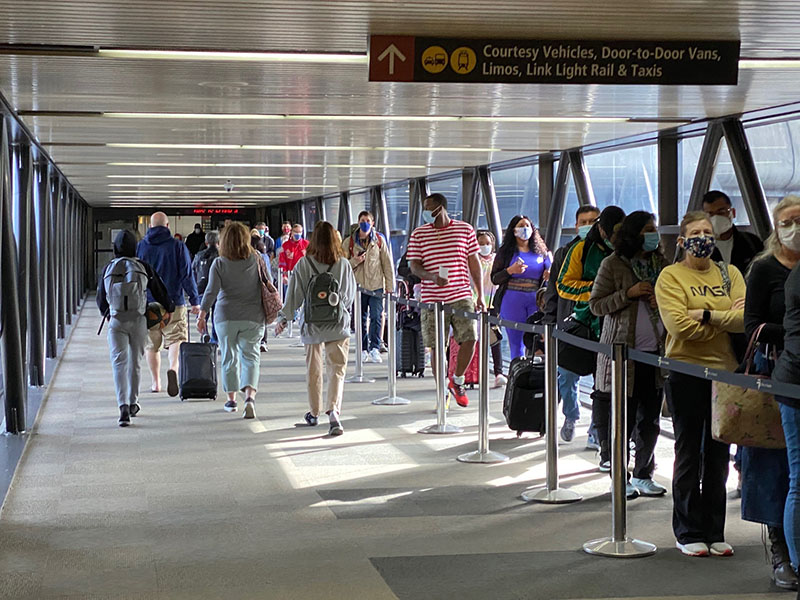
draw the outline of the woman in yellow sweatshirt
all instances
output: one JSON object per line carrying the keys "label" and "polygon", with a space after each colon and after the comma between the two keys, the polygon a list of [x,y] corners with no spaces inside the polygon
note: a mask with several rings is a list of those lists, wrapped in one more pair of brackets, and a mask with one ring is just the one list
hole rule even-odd
{"label": "woman in yellow sweatshirt", "polygon": [[[655,288],[656,298],[663,323],[667,332],[666,355],[671,358],[701,365],[718,370],[735,370],[737,363],[728,334],[744,332],[743,317],[745,286],[743,277],[736,267],[712,262],[710,258],[715,246],[712,226],[704,212],[690,212],[682,220],[678,245],[686,251],[682,261],[667,267],[662,271]],[[734,549],[724,541],[726,492],[729,458],[729,446],[711,438],[711,381],[672,372],[666,383],[666,394],[675,430],[675,458],[673,480],[673,529],[679,550],[690,556],[731,556]]]}

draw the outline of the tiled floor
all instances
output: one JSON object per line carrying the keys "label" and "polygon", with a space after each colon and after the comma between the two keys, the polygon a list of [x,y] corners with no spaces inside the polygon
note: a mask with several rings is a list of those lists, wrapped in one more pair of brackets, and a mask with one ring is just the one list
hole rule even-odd
{"label": "tiled floor", "polygon": [[[96,337],[97,314],[90,304],[79,320],[0,517],[0,598],[205,599],[400,599],[695,598],[791,598],[770,585],[759,526],[740,521],[738,503],[729,503],[728,540],[740,549],[731,559],[686,559],[675,551],[670,526],[671,499],[638,499],[629,505],[629,532],[660,547],[656,557],[625,561],[592,557],[580,551],[582,543],[610,532],[608,477],[598,474],[593,453],[583,450],[585,424],[575,442],[560,447],[564,484],[584,493],[584,502],[563,506],[526,505],[518,494],[544,480],[544,442],[528,436],[518,441],[501,420],[499,393],[492,393],[492,448],[509,454],[511,461],[497,465],[461,464],[454,457],[476,447],[477,407],[452,410],[451,421],[465,427],[465,434],[429,437],[415,432],[434,421],[432,379],[399,379],[399,389],[413,404],[383,408],[370,402],[386,393],[385,365],[365,366],[377,383],[346,386],[343,437],[329,439],[325,425],[313,429],[301,424],[306,409],[303,352],[286,340],[272,340],[270,353],[263,358],[257,421],[222,412],[222,402],[181,402],[161,394],[142,394],[142,412],[129,429],[118,429],[105,339]],[[671,442],[660,440],[658,479],[667,484],[671,467]]]}

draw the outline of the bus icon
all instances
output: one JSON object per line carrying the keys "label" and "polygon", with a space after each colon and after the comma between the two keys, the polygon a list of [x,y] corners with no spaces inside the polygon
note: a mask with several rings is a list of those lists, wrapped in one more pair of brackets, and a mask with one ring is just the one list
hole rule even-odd
{"label": "bus icon", "polygon": [[441,53],[436,54],[425,57],[424,64],[426,66],[442,66],[446,65],[447,59],[445,54]]}

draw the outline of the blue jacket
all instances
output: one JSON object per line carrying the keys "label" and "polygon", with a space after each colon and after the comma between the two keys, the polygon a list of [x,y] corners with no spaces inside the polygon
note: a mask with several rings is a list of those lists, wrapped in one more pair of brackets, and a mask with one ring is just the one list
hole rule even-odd
{"label": "blue jacket", "polygon": [[[167,227],[158,226],[149,229],[143,240],[139,242],[137,249],[137,257],[152,266],[163,281],[171,299],[177,307],[185,304],[184,293],[189,296],[190,305],[200,305],[200,299],[191,269],[191,259],[189,251],[185,244],[175,239]],[[154,301],[148,289],[148,301]]]}

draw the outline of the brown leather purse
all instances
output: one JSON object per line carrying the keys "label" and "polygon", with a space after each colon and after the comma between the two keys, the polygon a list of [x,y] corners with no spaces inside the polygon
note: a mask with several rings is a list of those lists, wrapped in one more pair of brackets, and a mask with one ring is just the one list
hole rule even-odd
{"label": "brown leather purse", "polygon": [[266,326],[274,322],[283,306],[278,292],[271,280],[268,273],[266,265],[262,256],[257,254],[258,273],[261,286],[261,300]]}

